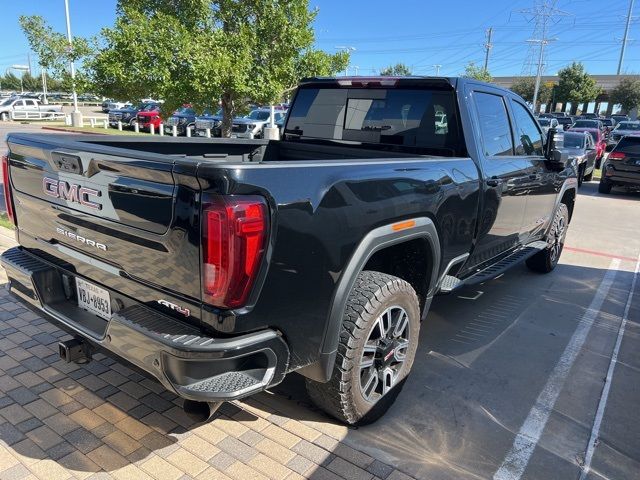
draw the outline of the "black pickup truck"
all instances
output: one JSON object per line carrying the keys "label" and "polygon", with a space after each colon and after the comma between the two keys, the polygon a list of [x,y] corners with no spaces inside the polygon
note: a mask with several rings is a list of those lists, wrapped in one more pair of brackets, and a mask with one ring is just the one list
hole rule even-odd
{"label": "black pickup truck", "polygon": [[51,322],[72,334],[75,339],[60,343],[60,355],[68,361],[88,360],[96,350],[104,350],[155,377],[167,388],[184,398],[186,412],[204,420],[211,405],[266,390],[294,371],[306,377],[310,397],[328,413],[347,423],[371,422],[389,407],[410,371],[418,345],[418,333],[434,295],[491,279],[522,260],[536,272],[551,272],[558,261],[576,198],[576,166],[556,145],[555,131],[545,144],[541,129],[522,99],[509,91],[468,79],[442,78],[309,78],[299,85],[280,141],[264,140],[9,134],[9,155],[3,159],[6,202],[20,245],[2,254],[11,293]]}

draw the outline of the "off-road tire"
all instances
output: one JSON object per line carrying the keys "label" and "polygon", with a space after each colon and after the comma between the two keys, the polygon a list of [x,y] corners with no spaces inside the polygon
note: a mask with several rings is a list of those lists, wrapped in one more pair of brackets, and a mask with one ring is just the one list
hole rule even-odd
{"label": "off-road tire", "polygon": [[[349,296],[344,313],[335,365],[330,379],[326,384],[307,379],[306,384],[308,393],[313,402],[328,414],[347,424],[364,424],[373,422],[386,412],[400,392],[411,369],[417,348],[420,323],[420,311],[418,297],[410,284],[400,278],[374,271],[365,271],[359,274]],[[407,328],[409,345],[406,349],[406,356],[393,387],[373,403],[365,399],[361,385],[361,370],[359,366],[364,347],[379,318],[388,308],[403,308],[408,318]]]}
{"label": "off-road tire", "polygon": [[555,269],[563,249],[565,239],[569,223],[569,211],[566,204],[560,203],[557,209],[550,229],[547,238],[548,247],[526,260],[527,267],[532,270],[539,273],[548,273]]}
{"label": "off-road tire", "polygon": [[599,193],[608,194],[610,193],[612,188],[612,184],[609,182],[603,179],[601,179],[598,187],[598,191]]}

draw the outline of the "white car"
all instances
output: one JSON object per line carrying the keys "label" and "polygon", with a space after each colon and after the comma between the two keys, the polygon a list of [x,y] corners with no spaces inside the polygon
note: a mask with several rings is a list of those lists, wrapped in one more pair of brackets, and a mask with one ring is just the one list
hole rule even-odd
{"label": "white car", "polygon": [[51,113],[62,112],[62,105],[41,104],[38,100],[29,98],[11,97],[0,102],[0,121],[6,121],[14,119],[29,119],[46,118],[46,113]]}
{"label": "white car", "polygon": [[106,111],[117,110],[132,107],[132,103],[128,102],[123,102],[111,101],[106,103],[105,107],[103,108],[103,112],[106,108]]}
{"label": "white car", "polygon": [[[232,137],[241,138],[262,138],[263,132],[263,128],[271,122],[271,110],[268,108],[254,109],[248,116],[234,119],[232,125]],[[274,123],[278,122],[286,116],[286,111],[282,110],[275,110],[274,115]]]}

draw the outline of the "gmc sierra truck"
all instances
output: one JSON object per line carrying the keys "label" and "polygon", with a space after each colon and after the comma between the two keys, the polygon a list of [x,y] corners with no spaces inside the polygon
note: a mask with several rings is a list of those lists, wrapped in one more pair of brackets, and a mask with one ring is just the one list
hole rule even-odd
{"label": "gmc sierra truck", "polygon": [[85,136],[10,133],[8,156],[3,159],[6,203],[20,245],[1,255],[13,296],[74,337],[58,345],[62,359],[89,361],[93,352],[103,350],[147,373],[184,399],[185,411],[204,421],[215,404],[253,394],[278,384],[291,371],[305,376],[310,397],[329,414],[348,424],[370,422],[382,415],[398,394],[414,362],[420,329],[434,295],[488,280],[523,260],[535,272],[551,272],[558,262],[576,198],[576,165],[558,147],[554,130],[546,137],[523,100],[512,92],[469,79],[417,77],[308,78],[299,85],[280,140]]}

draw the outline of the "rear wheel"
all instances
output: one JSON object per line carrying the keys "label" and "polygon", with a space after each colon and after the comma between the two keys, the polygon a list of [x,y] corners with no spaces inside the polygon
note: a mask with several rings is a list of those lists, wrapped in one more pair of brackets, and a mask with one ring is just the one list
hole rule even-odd
{"label": "rear wheel", "polygon": [[417,347],[420,323],[419,299],[411,285],[397,277],[373,271],[364,271],[358,277],[350,294],[343,318],[337,355],[331,378],[326,384],[307,379],[307,390],[312,400],[326,412],[344,423],[361,424],[373,422],[385,413],[400,392],[413,363]]}
{"label": "rear wheel", "polygon": [[562,252],[568,227],[569,219],[569,212],[566,204],[562,203],[557,208],[552,225],[547,237],[547,247],[543,250],[526,260],[526,265],[532,270],[541,273],[547,273],[552,271],[556,266]]}
{"label": "rear wheel", "polygon": [[0,120],[3,121],[8,121],[9,119],[9,114],[6,112],[4,112],[0,114]]}
{"label": "rear wheel", "polygon": [[598,188],[599,193],[608,194],[610,193],[612,188],[612,184],[608,181],[603,178],[601,178]]}

